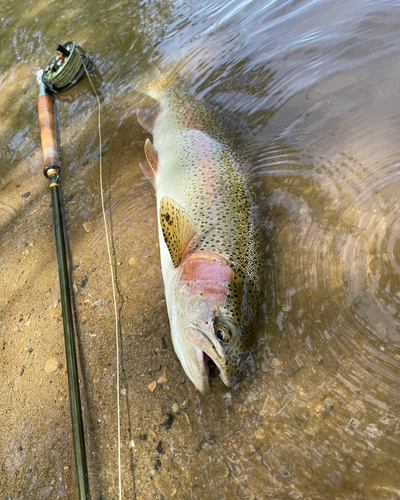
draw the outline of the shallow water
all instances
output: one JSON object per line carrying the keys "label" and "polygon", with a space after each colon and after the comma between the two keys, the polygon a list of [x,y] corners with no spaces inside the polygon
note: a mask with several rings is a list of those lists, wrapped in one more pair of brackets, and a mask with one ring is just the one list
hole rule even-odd
{"label": "shallow water", "polygon": [[[91,54],[95,66],[94,81],[103,101],[103,140],[106,196],[117,272],[122,350],[122,448],[124,498],[216,498],[400,499],[400,372],[400,235],[398,190],[400,186],[399,100],[400,45],[398,39],[400,5],[394,0],[170,2],[69,2],[68,7],[56,1],[11,4],[1,0],[0,109],[0,264],[2,272],[0,319],[3,369],[0,374],[3,391],[0,398],[2,469],[0,491],[4,498],[77,498],[65,372],[62,367],[50,372],[47,363],[52,357],[65,366],[49,192],[42,172],[33,71],[45,65],[57,43],[73,39]],[[226,119],[226,131],[249,157],[260,204],[265,235],[266,287],[257,327],[258,341],[246,360],[244,377],[237,388],[228,390],[214,378],[210,397],[197,394],[185,376],[172,350],[160,277],[154,267],[159,263],[154,194],[139,168],[146,136],[135,119],[138,87],[160,69],[177,68],[194,94],[207,101]],[[111,296],[100,208],[98,175],[97,110],[89,82],[85,79],[56,100],[62,163],[63,194],[75,288],[92,498],[116,498],[115,348]],[[166,369],[170,380],[151,393],[146,387]]]}

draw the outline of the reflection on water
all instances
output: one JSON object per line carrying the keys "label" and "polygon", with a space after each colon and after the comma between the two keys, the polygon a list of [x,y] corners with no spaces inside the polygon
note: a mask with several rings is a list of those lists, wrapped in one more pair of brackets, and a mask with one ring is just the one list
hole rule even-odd
{"label": "reflection on water", "polygon": [[[400,498],[400,387],[400,247],[399,202],[400,177],[398,69],[400,65],[398,33],[400,9],[397,1],[207,1],[200,4],[189,2],[90,2],[11,4],[2,0],[1,64],[0,229],[10,231],[25,203],[16,192],[26,176],[40,170],[41,161],[36,120],[36,86],[32,74],[53,52],[53,41],[77,40],[94,58],[96,85],[103,98],[108,205],[112,220],[114,250],[118,261],[124,372],[127,397],[123,423],[126,441],[135,440],[134,448],[124,452],[124,487],[126,498],[158,498],[218,498],[391,499]],[[158,263],[153,193],[138,169],[145,137],[134,117],[136,89],[158,69],[179,71],[196,95],[209,101],[225,118],[229,133],[249,155],[262,211],[266,242],[267,283],[258,325],[258,341],[246,361],[240,385],[228,393],[217,379],[212,380],[213,394],[206,398],[192,392],[171,350],[161,286],[152,266]],[[96,110],[87,85],[83,82],[57,99],[66,204],[73,260],[81,263],[82,274],[92,272],[104,295],[109,284],[102,246],[97,174]],[[98,325],[89,335],[98,335],[98,344],[82,340],[90,421],[113,420],[113,379],[100,374],[103,358],[113,364],[112,311],[77,312],[85,338],[84,316],[99,315]],[[115,424],[91,426],[93,484],[103,498],[115,498]],[[170,368],[170,384],[152,395],[146,388],[163,362]],[[30,465],[39,478],[29,491],[34,495],[51,485],[51,474],[41,477],[33,458]],[[27,493],[30,479],[10,480],[3,493],[13,498],[21,488]],[[176,400],[180,406],[170,427],[163,419]],[[143,265],[133,272],[126,264],[132,252]],[[81,223],[92,220],[94,229],[86,236]],[[29,439],[37,444],[42,438],[39,430]],[[45,190],[38,176],[36,197]],[[17,426],[10,426],[10,436],[19,436]],[[109,358],[100,343],[108,344]],[[73,488],[73,480],[64,479]]]}

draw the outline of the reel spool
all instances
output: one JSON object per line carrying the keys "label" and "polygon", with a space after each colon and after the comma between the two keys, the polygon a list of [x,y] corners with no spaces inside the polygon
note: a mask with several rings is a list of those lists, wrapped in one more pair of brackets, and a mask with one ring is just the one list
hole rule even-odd
{"label": "reel spool", "polygon": [[47,89],[53,93],[59,93],[67,90],[74,85],[85,72],[84,65],[88,68],[90,63],[90,59],[88,55],[79,45],[72,41],[62,45],[58,45],[57,50],[51,58],[43,72],[42,81]]}

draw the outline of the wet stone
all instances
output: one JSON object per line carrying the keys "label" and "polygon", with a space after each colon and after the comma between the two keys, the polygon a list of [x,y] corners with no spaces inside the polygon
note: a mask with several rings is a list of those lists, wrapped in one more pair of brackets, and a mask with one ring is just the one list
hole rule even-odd
{"label": "wet stone", "polygon": [[81,282],[77,283],[77,286],[82,289],[85,288],[89,278],[86,276]]}
{"label": "wet stone", "polygon": [[157,475],[154,480],[154,484],[155,486],[164,498],[167,499],[171,498],[175,496],[177,492],[177,490],[174,486],[172,481],[171,480],[166,478],[161,475]]}
{"label": "wet stone", "polygon": [[159,441],[157,445],[156,450],[158,453],[163,454],[165,453],[165,449],[164,451],[162,444],[162,441]]}
{"label": "wet stone", "polygon": [[167,383],[170,377],[170,375],[168,370],[165,366],[160,376],[157,380],[158,385],[159,384],[163,384]]}
{"label": "wet stone", "polygon": [[187,410],[185,409],[189,408],[190,404],[190,400],[186,400],[180,405],[180,409],[183,410]]}
{"label": "wet stone", "polygon": [[148,389],[152,392],[154,392],[154,390],[155,390],[157,386],[157,382],[155,380],[153,381],[148,385]]}
{"label": "wet stone", "polygon": [[204,448],[209,448],[215,446],[217,444],[213,436],[207,435],[209,436],[204,436],[195,450],[198,454]]}
{"label": "wet stone", "polygon": [[161,461],[157,459],[153,467],[150,471],[150,475],[153,476],[155,476],[162,465]]}
{"label": "wet stone", "polygon": [[48,373],[54,372],[58,367],[59,364],[57,358],[52,357],[47,360],[45,366],[45,372]]}
{"label": "wet stone", "polygon": [[168,430],[172,427],[175,417],[173,414],[169,413],[166,416],[166,417],[162,423],[161,422],[160,427],[162,427],[166,430]]}
{"label": "wet stone", "polygon": [[21,198],[28,198],[30,196],[31,192],[30,193],[29,191],[21,195]]}
{"label": "wet stone", "polygon": [[54,491],[53,487],[50,485],[44,487],[39,490],[39,498],[42,499],[48,498],[50,494]]}

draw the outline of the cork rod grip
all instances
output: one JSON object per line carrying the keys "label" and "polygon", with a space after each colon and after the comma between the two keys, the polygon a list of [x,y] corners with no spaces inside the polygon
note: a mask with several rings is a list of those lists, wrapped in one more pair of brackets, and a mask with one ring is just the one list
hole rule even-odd
{"label": "cork rod grip", "polygon": [[54,169],[59,170],[60,168],[58,158],[57,145],[54,120],[54,110],[51,96],[47,95],[41,95],[38,99],[38,109],[40,129],[41,139],[44,161],[44,172],[46,176],[49,169]]}

